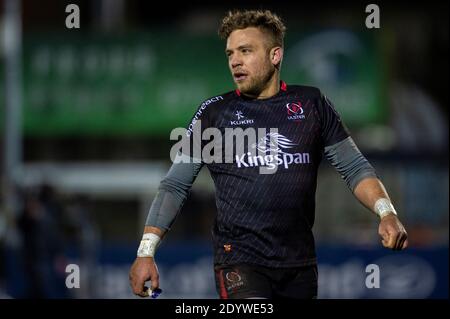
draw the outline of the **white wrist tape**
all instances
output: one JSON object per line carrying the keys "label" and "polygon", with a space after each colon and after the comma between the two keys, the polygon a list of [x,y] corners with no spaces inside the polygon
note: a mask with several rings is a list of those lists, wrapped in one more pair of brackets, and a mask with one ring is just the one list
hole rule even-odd
{"label": "white wrist tape", "polygon": [[397,215],[397,213],[395,209],[389,199],[385,198],[382,198],[377,200],[374,206],[374,210],[377,215],[381,218],[391,213],[395,215]]}
{"label": "white wrist tape", "polygon": [[159,246],[161,239],[159,236],[153,233],[145,233],[143,236],[138,249],[137,254],[138,257],[154,257],[155,252],[157,247]]}

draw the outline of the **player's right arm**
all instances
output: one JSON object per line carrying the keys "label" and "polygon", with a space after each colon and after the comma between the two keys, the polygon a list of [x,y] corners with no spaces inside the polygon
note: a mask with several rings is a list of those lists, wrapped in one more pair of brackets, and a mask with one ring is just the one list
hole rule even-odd
{"label": "player's right arm", "polygon": [[139,296],[144,297],[148,296],[149,292],[145,286],[146,281],[151,281],[151,291],[159,287],[159,275],[154,254],[164,236],[170,229],[180,211],[199,172],[204,163],[201,155],[202,145],[201,135],[204,129],[211,126],[209,111],[212,104],[225,100],[222,96],[216,96],[205,101],[200,105],[187,127],[186,134],[187,139],[183,138],[179,146],[180,150],[177,152],[172,165],[164,179],[160,183],[158,191],[153,201],[146,220],[144,232],[141,243],[139,247],[137,257],[132,266],[129,274],[130,284],[134,293]]}
{"label": "player's right arm", "polygon": [[164,236],[170,229],[188,196],[190,190],[202,166],[202,163],[193,163],[192,159],[180,153],[178,158],[172,165],[164,179],[161,182],[156,196],[153,201],[146,220],[143,236],[137,253],[137,257],[131,267],[129,274],[130,283],[133,293],[141,297],[147,297],[150,293],[145,285],[145,281],[151,281],[151,289],[152,291],[159,287],[159,274],[155,259],[155,252]]}

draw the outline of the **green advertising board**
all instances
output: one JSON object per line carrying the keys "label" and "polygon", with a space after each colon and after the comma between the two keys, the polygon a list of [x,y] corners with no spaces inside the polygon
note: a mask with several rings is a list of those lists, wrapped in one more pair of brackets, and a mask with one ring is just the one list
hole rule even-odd
{"label": "green advertising board", "polygon": [[[23,45],[24,115],[24,133],[29,136],[84,135],[92,136],[105,135],[167,135],[174,127],[185,127],[198,106],[205,99],[234,89],[224,50],[224,43],[215,36],[189,36],[176,33],[149,32],[110,37],[95,35],[82,37],[65,34],[38,34],[25,36]],[[295,34],[291,29],[291,36],[286,39],[285,57],[282,67],[282,78],[285,82],[317,86],[334,102],[337,109],[350,127],[383,120],[385,114],[380,63],[374,40],[349,31],[329,30]]]}

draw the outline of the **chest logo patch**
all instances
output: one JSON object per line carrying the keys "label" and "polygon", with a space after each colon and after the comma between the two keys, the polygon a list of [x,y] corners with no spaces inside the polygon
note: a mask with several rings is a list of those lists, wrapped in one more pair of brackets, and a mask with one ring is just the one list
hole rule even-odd
{"label": "chest logo patch", "polygon": [[295,121],[299,121],[303,119],[305,119],[304,108],[301,102],[297,100],[297,102],[286,103],[287,118],[288,120]]}

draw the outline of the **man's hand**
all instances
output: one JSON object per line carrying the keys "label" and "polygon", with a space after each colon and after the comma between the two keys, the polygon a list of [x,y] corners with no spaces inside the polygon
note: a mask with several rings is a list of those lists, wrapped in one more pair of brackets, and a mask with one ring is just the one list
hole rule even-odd
{"label": "man's hand", "polygon": [[130,283],[133,293],[141,297],[149,297],[149,292],[147,287],[144,287],[145,282],[149,280],[151,281],[151,289],[152,291],[159,287],[159,275],[156,263],[152,257],[137,257],[132,266],[130,270],[129,277]]}
{"label": "man's hand", "polygon": [[388,214],[381,219],[379,227],[379,234],[382,238],[382,243],[384,247],[389,248],[395,250],[401,250],[407,248],[408,244],[407,233],[404,227],[395,214]]}

